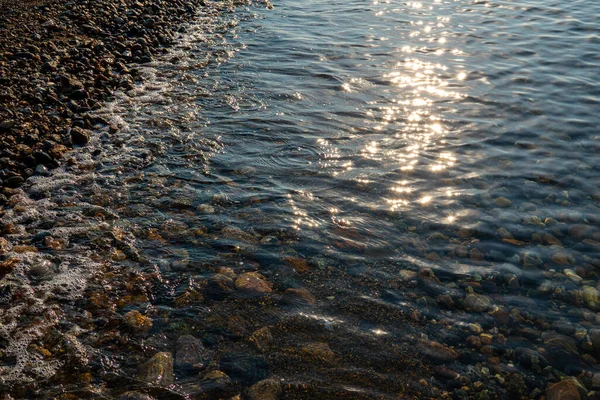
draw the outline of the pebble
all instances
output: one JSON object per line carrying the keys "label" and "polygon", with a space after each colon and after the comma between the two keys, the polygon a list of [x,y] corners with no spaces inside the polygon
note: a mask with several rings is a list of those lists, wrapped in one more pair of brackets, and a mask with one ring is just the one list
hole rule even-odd
{"label": "pebble", "polygon": [[293,288],[290,288],[285,290],[280,301],[284,304],[292,306],[311,306],[316,303],[316,299],[311,292],[306,289],[302,288],[297,289]]}
{"label": "pebble", "polygon": [[167,352],[160,352],[156,354],[148,361],[139,367],[137,378],[153,385],[164,386],[169,386],[174,382],[173,361],[172,354]]}
{"label": "pebble", "polygon": [[490,307],[492,303],[491,299],[487,296],[475,294],[476,293],[470,293],[465,299],[463,305],[464,309],[469,312],[474,312],[479,313],[487,311]]}
{"label": "pebble", "polygon": [[260,296],[268,294],[272,292],[272,284],[266,280],[264,276],[256,272],[249,272],[240,275],[235,281],[234,285],[237,290],[246,294]]}
{"label": "pebble", "polygon": [[335,354],[331,349],[327,343],[321,342],[315,342],[307,345],[302,348],[303,352],[307,353],[315,357],[325,360],[329,360],[333,358]]}
{"label": "pebble", "polygon": [[565,380],[552,384],[548,384],[546,390],[546,400],[580,400],[581,398],[577,384],[571,380]]}
{"label": "pebble", "polygon": [[133,331],[137,333],[142,332],[147,332],[152,328],[153,324],[151,319],[143,315],[137,310],[132,310],[125,314],[124,319],[125,324]]}
{"label": "pebble", "polygon": [[214,370],[207,373],[202,379],[202,387],[205,391],[210,392],[219,392],[224,390],[232,384],[230,377],[225,373],[219,370]]}
{"label": "pebble", "polygon": [[268,327],[263,327],[252,334],[249,339],[251,343],[255,346],[257,350],[263,353],[269,349],[273,343],[273,337],[271,331]]}
{"label": "pebble", "polygon": [[71,131],[71,139],[74,144],[82,146],[86,145],[89,141],[91,136],[89,131],[78,127],[74,127]]}
{"label": "pebble", "polygon": [[497,197],[499,198],[495,198],[494,201],[498,207],[505,208],[512,206],[512,201],[504,197]]}
{"label": "pebble", "polygon": [[434,361],[441,362],[448,362],[453,360],[458,357],[458,353],[454,350],[445,346],[441,343],[434,341],[422,340],[418,342],[417,347],[423,355],[430,359]]}
{"label": "pebble", "polygon": [[205,367],[206,361],[208,358],[208,353],[201,340],[191,335],[184,335],[179,337],[176,344],[175,359],[174,365],[177,369],[184,370],[201,369]]}
{"label": "pebble", "polygon": [[280,382],[274,379],[267,379],[259,382],[250,387],[246,392],[246,398],[249,400],[277,400],[281,398],[283,391]]}

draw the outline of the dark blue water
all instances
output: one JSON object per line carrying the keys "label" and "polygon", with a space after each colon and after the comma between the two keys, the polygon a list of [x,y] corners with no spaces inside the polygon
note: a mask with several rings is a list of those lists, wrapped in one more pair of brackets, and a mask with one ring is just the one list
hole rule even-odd
{"label": "dark blue water", "polygon": [[[73,152],[76,162],[48,178],[35,178],[2,221],[15,224],[5,252],[19,263],[2,290],[12,296],[1,311],[4,360],[0,376],[18,397],[53,396],[67,389],[79,397],[118,396],[129,390],[160,398],[231,398],[264,379],[281,389],[280,398],[394,398],[398,396],[472,398],[550,398],[557,389],[547,386],[569,377],[563,387],[583,393],[600,389],[600,316],[600,231],[598,223],[600,192],[600,83],[600,2],[477,2],[461,1],[393,2],[282,0],[272,9],[241,5],[231,14],[227,5],[211,3],[174,50],[158,63],[138,67],[146,81],[131,92],[119,94],[100,114],[121,130],[114,135],[103,125],[91,147]],[[174,381],[155,382],[139,371],[157,351],[175,357]],[[193,367],[182,367],[181,344],[188,334],[201,344]],[[39,252],[16,247],[20,243],[35,245]]]}

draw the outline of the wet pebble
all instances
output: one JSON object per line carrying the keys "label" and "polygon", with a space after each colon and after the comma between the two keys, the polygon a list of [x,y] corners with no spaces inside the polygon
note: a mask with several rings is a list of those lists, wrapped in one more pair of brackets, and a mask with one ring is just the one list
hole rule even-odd
{"label": "wet pebble", "polygon": [[310,306],[316,304],[316,299],[311,292],[306,289],[302,288],[297,289],[293,288],[290,288],[285,290],[282,296],[281,301],[283,304],[291,306]]}
{"label": "wet pebble", "polygon": [[205,365],[206,361],[208,358],[208,353],[201,340],[190,335],[184,335],[179,337],[176,344],[175,359],[175,368],[182,370],[202,369]]}
{"label": "wet pebble", "polygon": [[247,400],[277,400],[281,398],[282,394],[282,388],[280,382],[274,379],[267,379],[256,383],[252,386],[246,391],[245,396]]}
{"label": "wet pebble", "polygon": [[581,396],[579,390],[579,385],[572,380],[568,379],[563,381],[552,384],[548,384],[546,390],[546,400],[580,400]]}
{"label": "wet pebble", "polygon": [[166,386],[170,385],[174,382],[173,363],[173,358],[170,352],[159,352],[153,356],[150,360],[140,366],[137,378],[148,383],[153,385]]}
{"label": "wet pebble", "polygon": [[124,315],[124,322],[129,329],[136,333],[140,333],[149,331],[152,328],[153,324],[151,319],[145,316],[136,310],[132,310]]}
{"label": "wet pebble", "polygon": [[474,312],[479,313],[484,312],[488,310],[492,303],[491,299],[487,296],[471,293],[465,299],[463,305],[464,309],[469,312]]}
{"label": "wet pebble", "polygon": [[272,284],[262,275],[256,272],[248,272],[241,275],[236,279],[234,284],[236,289],[241,292],[249,295],[260,296],[268,294],[272,292]]}

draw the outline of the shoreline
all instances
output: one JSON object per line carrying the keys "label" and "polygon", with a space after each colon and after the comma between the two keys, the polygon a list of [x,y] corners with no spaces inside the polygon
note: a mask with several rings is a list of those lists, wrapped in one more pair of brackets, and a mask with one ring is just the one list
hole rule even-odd
{"label": "shoreline", "polygon": [[192,20],[204,3],[202,0],[126,0],[121,2],[112,0],[73,2],[62,0],[42,0],[14,3],[1,0],[0,20],[0,208],[31,175],[44,175],[65,161],[66,153],[75,146],[86,146],[95,125],[109,125],[99,117],[91,117],[88,112],[96,109],[118,89],[130,89],[141,79],[130,65],[151,62],[155,56],[165,52],[181,25]]}

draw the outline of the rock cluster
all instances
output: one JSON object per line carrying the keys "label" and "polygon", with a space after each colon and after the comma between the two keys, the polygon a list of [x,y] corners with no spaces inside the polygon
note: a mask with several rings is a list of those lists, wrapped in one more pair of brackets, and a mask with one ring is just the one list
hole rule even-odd
{"label": "rock cluster", "polygon": [[106,100],[115,89],[132,90],[138,77],[131,63],[148,63],[171,43],[180,25],[193,17],[204,2],[200,0],[113,0],[91,1],[40,0],[36,2],[11,2],[0,6],[0,206],[31,174],[46,174],[48,169],[55,168],[71,146],[84,146],[90,139],[90,129],[97,124],[107,123],[85,114]]}

